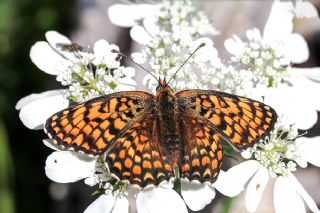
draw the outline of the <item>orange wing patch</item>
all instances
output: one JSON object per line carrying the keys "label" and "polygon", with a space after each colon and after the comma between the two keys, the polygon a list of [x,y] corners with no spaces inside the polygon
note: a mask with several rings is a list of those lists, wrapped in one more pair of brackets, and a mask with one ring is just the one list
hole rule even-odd
{"label": "orange wing patch", "polygon": [[147,93],[141,92],[121,92],[99,97],[86,102],[71,107],[55,114],[48,119],[45,125],[45,130],[50,138],[63,149],[71,149],[88,154],[99,155],[103,154],[112,144],[114,140],[124,134],[123,129],[128,128],[132,125],[137,117],[142,114],[150,108],[153,101],[153,96]]}
{"label": "orange wing patch", "polygon": [[190,180],[197,180],[201,182],[209,181],[210,182],[214,182],[218,176],[222,162],[223,153],[221,143],[221,138],[214,129],[208,127],[204,122],[199,119],[194,118],[188,118],[187,115],[184,118],[184,123],[180,124],[183,131],[184,138],[183,139],[185,144],[184,151],[185,155],[183,158],[180,169],[180,174],[182,178],[186,178]]}
{"label": "orange wing patch", "polygon": [[152,119],[148,119],[147,115],[143,120],[138,122],[124,133],[122,137],[118,139],[115,145],[107,152],[106,161],[110,171],[120,179],[123,180],[127,180],[131,183],[144,187],[149,184],[153,184],[156,185],[165,180],[168,180],[174,176],[173,170],[166,156],[161,151],[160,144],[156,137],[157,133],[153,132],[156,122]]}

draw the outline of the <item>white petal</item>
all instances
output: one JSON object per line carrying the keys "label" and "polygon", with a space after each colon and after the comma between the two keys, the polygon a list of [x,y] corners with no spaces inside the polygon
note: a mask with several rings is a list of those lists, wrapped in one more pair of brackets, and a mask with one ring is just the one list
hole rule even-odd
{"label": "white petal", "polygon": [[47,31],[45,35],[47,40],[51,46],[55,48],[57,43],[66,44],[71,44],[71,41],[65,36],[55,31]]}
{"label": "white petal", "polygon": [[203,37],[196,40],[192,43],[190,48],[193,52],[197,48],[203,43],[205,44],[205,46],[199,49],[195,55],[195,57],[194,55],[196,61],[206,62],[207,61],[212,61],[212,60],[216,61],[216,59],[218,56],[218,52],[215,47],[214,49],[213,42],[211,39],[204,37]]}
{"label": "white petal", "polygon": [[302,198],[299,195],[294,188],[293,184],[292,183],[288,178],[284,177],[278,177],[276,180],[274,188],[274,205],[276,213],[288,213],[286,212],[295,213],[301,213],[306,212]]}
{"label": "white petal", "polygon": [[130,31],[130,35],[132,39],[140,44],[144,44],[142,45],[148,44],[151,40],[152,39],[150,35],[148,34],[144,28],[138,25],[135,26],[134,25]]}
{"label": "white petal", "polygon": [[125,197],[118,197],[116,200],[114,207],[112,211],[112,213],[128,213],[129,211],[129,203],[127,198]]}
{"label": "white petal", "polygon": [[235,166],[231,168],[226,172],[220,171],[220,173],[217,180],[214,184],[213,186],[219,191],[223,194],[230,197],[233,197],[237,195],[242,191],[243,191],[245,185],[258,169],[259,168],[259,164],[257,161],[253,160],[249,160]]}
{"label": "white petal", "polygon": [[16,107],[15,105],[16,110],[19,110],[26,105],[36,100],[41,99],[52,96],[59,95],[63,93],[63,90],[50,90],[52,91],[48,91],[36,94],[31,94],[21,99],[17,102]]}
{"label": "white petal", "polygon": [[108,52],[109,43],[105,40],[101,39],[101,40],[96,41],[94,45],[94,48],[93,48],[95,56],[98,57],[104,57],[108,54],[107,50]]}
{"label": "white petal", "polygon": [[242,54],[244,50],[244,44],[238,36],[234,35],[232,39],[229,39],[225,40],[224,45],[227,51],[233,55],[237,56]]}
{"label": "white petal", "polygon": [[136,201],[137,211],[140,213],[162,213],[164,212],[169,213],[173,213],[177,212],[186,213],[188,212],[186,207],[183,201],[179,195],[180,194],[176,193],[173,189],[167,189],[159,187],[157,187],[150,189],[146,189],[139,193],[138,194]]}
{"label": "white petal", "polygon": [[175,179],[174,178],[170,178],[168,181],[164,181],[160,182],[159,187],[167,189],[172,189],[174,186],[174,181]]}
{"label": "white petal", "polygon": [[306,18],[319,17],[319,15],[316,8],[315,7],[311,2],[308,2],[296,1],[295,13],[298,18]]}
{"label": "white petal", "polygon": [[315,124],[317,120],[316,103],[315,104],[316,98],[312,95],[314,92],[308,95],[308,91],[310,84],[303,84],[302,79],[303,78],[295,80],[294,78],[292,81],[293,86],[285,85],[281,85],[276,88],[268,90],[268,94],[265,94],[264,102],[272,107],[276,110],[279,115],[284,115],[288,118],[290,123],[296,125],[300,129],[309,129]]}
{"label": "white petal", "polygon": [[45,145],[53,150],[57,151],[61,151],[59,148],[52,143],[51,139],[44,139],[43,141],[44,145]]}
{"label": "white petal", "polygon": [[263,37],[264,41],[271,41],[285,38],[289,35],[290,35],[293,29],[293,19],[294,15],[292,11],[293,11],[293,4],[290,2],[286,2],[274,1],[270,14],[264,29]]}
{"label": "white petal", "polygon": [[320,136],[315,137],[309,138],[304,137],[300,137],[296,139],[296,144],[298,145],[299,151],[301,154],[303,159],[316,166],[320,167],[320,157],[319,153],[320,147]]}
{"label": "white petal", "polygon": [[203,184],[188,182],[182,180],[181,183],[181,194],[185,202],[189,208],[193,211],[198,211],[202,209],[207,205],[214,199],[215,195],[215,191],[213,187],[205,183]]}
{"label": "white petal", "polygon": [[261,200],[262,194],[268,182],[269,178],[269,173],[267,169],[263,167],[262,166],[257,172],[250,181],[247,188],[245,197],[246,205],[247,208],[249,212],[255,212]]}
{"label": "white petal", "polygon": [[85,213],[111,213],[116,201],[116,197],[112,196],[112,194],[110,193],[108,194],[104,194],[102,195],[98,198],[91,204],[88,206],[84,212]]}
{"label": "white petal", "polygon": [[158,24],[157,25],[157,20],[154,15],[150,15],[143,20],[143,25],[146,31],[152,36],[157,36],[160,32],[160,28]]}
{"label": "white petal", "polygon": [[130,78],[121,78],[123,79],[119,79],[119,83],[122,84],[124,85],[122,86],[130,86],[128,85],[132,86],[136,86],[137,85],[135,80],[134,80]]}
{"label": "white petal", "polygon": [[155,7],[152,5],[145,4],[129,5],[120,4],[116,4],[108,8],[108,14],[111,22],[116,25],[124,27],[130,27],[137,24],[137,21],[149,14],[153,14]]}
{"label": "white petal", "polygon": [[316,81],[318,84],[320,81],[320,67],[315,67],[313,68],[294,68],[291,70],[293,73],[302,75],[306,77],[311,80]]}
{"label": "white petal", "polygon": [[319,213],[320,211],[315,202],[312,198],[303,187],[299,182],[294,175],[290,175],[289,178],[293,185],[294,185],[297,192],[303,199],[308,206],[312,212],[316,212]]}
{"label": "white petal", "polygon": [[145,63],[146,59],[143,55],[144,54],[137,52],[135,52],[131,54],[132,59],[136,62],[140,64],[141,64]]}
{"label": "white petal", "polygon": [[57,151],[49,155],[46,161],[45,172],[48,178],[56,182],[61,183],[66,183],[75,182],[82,179],[93,176],[94,173],[96,160],[92,158],[85,157],[70,151]]}
{"label": "white petal", "polygon": [[44,94],[32,94],[31,97],[27,96],[17,103],[17,107],[21,107],[20,111],[19,116],[24,125],[31,129],[39,129],[43,128],[43,125],[48,118],[55,113],[67,107],[69,103],[63,96],[62,92],[56,94],[52,92]]}
{"label": "white petal", "polygon": [[291,62],[296,63],[302,63],[306,61],[309,57],[309,49],[306,40],[300,35],[296,33],[293,34],[287,37],[287,38],[285,41],[285,47],[284,47],[286,51],[285,54]]}
{"label": "white petal", "polygon": [[48,43],[43,41],[41,42],[36,42],[32,47],[30,51],[30,57],[33,63],[41,70],[49,74],[53,75],[57,75],[64,71],[69,64],[71,63],[70,61],[66,60],[52,49]]}
{"label": "white petal", "polygon": [[126,78],[131,78],[135,76],[136,72],[136,70],[134,68],[130,67],[125,67],[124,71]]}

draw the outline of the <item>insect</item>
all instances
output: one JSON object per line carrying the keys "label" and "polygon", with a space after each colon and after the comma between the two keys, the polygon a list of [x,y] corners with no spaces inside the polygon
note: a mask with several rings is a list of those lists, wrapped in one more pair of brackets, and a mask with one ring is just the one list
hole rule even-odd
{"label": "insect", "polygon": [[133,91],[119,92],[95,98],[86,102],[75,105],[56,113],[46,121],[45,130],[49,137],[61,148],[96,156],[103,156],[110,172],[121,180],[125,180],[142,187],[152,184],[156,185],[165,180],[179,177],[202,182],[214,182],[218,175],[222,164],[223,152],[221,143],[226,142],[230,144],[236,149],[241,150],[251,146],[267,135],[272,130],[277,118],[276,112],[270,107],[257,101],[221,92],[210,90],[186,90],[174,93],[166,80],[160,80],[155,95],[140,91]]}
{"label": "insect", "polygon": [[83,51],[84,48],[78,44],[76,43],[66,44],[68,43],[58,43],[57,42],[56,47],[59,48],[64,51],[72,52]]}

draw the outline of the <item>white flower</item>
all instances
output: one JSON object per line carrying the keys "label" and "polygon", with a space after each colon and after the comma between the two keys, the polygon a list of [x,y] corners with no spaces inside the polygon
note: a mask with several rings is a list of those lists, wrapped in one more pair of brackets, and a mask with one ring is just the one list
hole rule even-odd
{"label": "white flower", "polygon": [[317,112],[320,108],[320,99],[310,95],[319,90],[320,84],[312,82],[304,77],[302,72],[298,73],[291,66],[292,63],[301,63],[307,60],[309,56],[309,51],[305,40],[301,35],[292,32],[293,28],[294,8],[292,3],[275,1],[272,8],[262,36],[258,29],[248,30],[247,35],[248,41],[244,42],[239,37],[235,36],[231,39],[225,40],[225,47],[233,56],[232,61],[242,64],[245,69],[253,73],[253,88],[251,88],[247,96],[257,99],[262,99],[267,104],[276,109],[278,114],[284,114],[290,119],[289,122],[296,124],[299,129],[308,129],[312,127],[317,120]]}
{"label": "white flower", "polygon": [[[128,211],[129,206],[128,201],[121,190],[119,193],[114,193],[110,184],[104,182],[111,178],[107,173],[104,164],[97,158],[90,158],[84,155],[79,154],[74,152],[58,150],[49,155],[46,161],[45,172],[48,178],[56,182],[61,183],[69,183],[78,181],[84,179],[86,184],[92,186],[97,184],[106,191],[84,211],[87,212],[101,212],[105,213],[112,212],[123,212]],[[51,148],[56,149],[49,141],[46,140],[43,142]]]}
{"label": "white flower", "polygon": [[82,49],[73,49],[63,48],[67,45],[74,45],[68,38],[54,31],[50,31],[46,33],[47,42],[42,41],[35,43],[31,49],[30,54],[31,59],[38,67],[40,69],[49,74],[57,75],[57,79],[63,86],[69,86],[69,88],[65,90],[65,98],[74,102],[82,102],[95,97],[122,90],[133,90],[136,83],[132,78],[135,74],[135,70],[132,68],[120,66],[119,58],[117,53],[113,53],[112,50],[120,50],[117,46],[104,40],[100,40],[96,42],[93,48],[93,53],[87,52],[83,52]]}
{"label": "white flower", "polygon": [[178,193],[171,189],[158,187],[158,188],[144,190],[140,193],[138,194],[137,199],[137,209],[139,213],[143,213],[164,212],[179,212],[186,213],[188,212],[186,207],[183,201],[179,195]]}
{"label": "white flower", "polygon": [[53,114],[67,107],[69,103],[64,97],[64,90],[53,90],[37,94],[32,94],[25,97],[18,101],[16,105],[16,109],[20,111],[19,116],[21,120],[25,126],[31,129],[42,129],[45,122],[47,118],[48,118]]}
{"label": "white flower", "polygon": [[154,5],[146,4],[134,4],[130,5],[120,4],[115,4],[108,9],[108,14],[111,22],[116,25],[124,27],[131,27],[137,24],[146,17],[153,14],[157,9]]}
{"label": "white flower", "polygon": [[223,179],[217,179],[220,185],[217,189],[226,195],[232,197],[238,195],[246,186],[245,199],[247,208],[249,212],[255,212],[260,202],[263,192],[267,185],[270,178],[276,178],[276,183],[274,189],[274,204],[276,212],[305,212],[304,201],[312,212],[320,212],[314,201],[292,174],[296,169],[296,164],[306,167],[308,162],[320,167],[320,156],[318,155],[319,143],[320,138],[308,139],[303,137],[295,139],[297,136],[297,132],[292,126],[288,127],[284,124],[277,123],[275,129],[261,144],[257,144],[244,152],[244,157],[253,157],[253,160],[249,160],[233,167],[219,176]]}
{"label": "white flower", "polygon": [[97,198],[93,203],[88,206],[84,212],[85,213],[124,213],[129,212],[129,203],[127,198],[123,197],[115,196],[109,191],[102,195]]}
{"label": "white flower", "polygon": [[[235,70],[230,66],[224,66],[218,56],[217,50],[214,48],[213,43],[210,39],[202,36],[208,33],[217,34],[217,31],[209,24],[209,20],[204,13],[197,11],[190,1],[182,2],[171,2],[167,1],[153,6],[153,13],[144,14],[143,5],[132,7],[132,11],[141,9],[140,21],[134,24],[130,32],[131,38],[146,47],[141,53],[133,53],[132,56],[135,61],[143,64],[147,58],[155,76],[162,78],[171,79],[170,85],[174,90],[191,89],[212,89],[242,95],[248,94],[246,91],[250,91],[252,74]],[[147,74],[142,82],[154,91],[159,82],[152,76]],[[109,13],[110,19],[114,20],[116,8],[118,14],[122,13],[121,10],[127,10],[129,6],[121,6],[117,5],[110,8]],[[183,66],[179,72],[175,75],[176,72],[189,56],[202,42],[206,45],[198,51],[194,56],[189,59],[188,63]]]}
{"label": "white flower", "polygon": [[301,156],[301,157],[300,161],[297,161],[297,162],[299,166],[304,168],[307,167],[307,161],[315,166],[320,167],[320,158],[318,154],[318,151],[320,147],[320,137],[318,136],[312,138],[300,137],[296,139],[296,143],[297,149],[298,149]]}
{"label": "white flower", "polygon": [[303,71],[299,72],[292,72],[290,81],[291,85],[284,84],[280,85],[276,88],[270,88],[264,92],[264,102],[272,107],[276,110],[278,114],[285,114],[288,118],[290,123],[294,123],[300,129],[309,129],[316,123],[317,119],[317,113],[320,109],[320,98],[314,96],[315,92],[320,91],[320,84],[312,81],[303,76]]}
{"label": "white flower", "polygon": [[[197,11],[190,1],[184,2],[170,2],[169,1],[159,4],[153,6],[155,12],[140,16],[140,22],[136,22],[132,27],[130,34],[133,40],[147,47],[140,53],[133,53],[132,56],[135,61],[143,64],[147,58],[154,73],[157,77],[169,79],[173,77],[170,82],[170,86],[175,90],[190,89],[212,89],[240,95],[247,95],[252,87],[252,74],[244,71],[245,70],[236,71],[233,67],[222,64],[217,52],[213,45],[213,42],[208,38],[201,36],[207,33],[216,34],[217,32],[209,23],[208,19],[204,13]],[[154,91],[159,82],[152,76],[147,74],[143,80],[144,84]],[[174,74],[178,69],[186,60],[189,56],[201,43],[206,43],[205,47],[201,48],[181,69],[174,77]],[[109,15],[112,21],[115,13],[114,8],[118,8],[118,13],[121,13],[121,8],[126,8],[131,6],[116,6],[109,10]],[[132,7],[133,10],[144,8],[141,4],[139,7]],[[144,10],[140,13],[144,14]]]}
{"label": "white flower", "polygon": [[47,176],[52,180],[59,183],[66,183],[75,182],[82,179],[92,177],[94,176],[96,160],[73,152],[67,151],[56,151],[49,155],[46,161],[45,171]]}
{"label": "white flower", "polygon": [[292,69],[292,72],[298,75],[299,75],[299,74],[304,76],[309,79],[315,82],[320,83],[320,67],[316,67],[312,68],[296,68]]}

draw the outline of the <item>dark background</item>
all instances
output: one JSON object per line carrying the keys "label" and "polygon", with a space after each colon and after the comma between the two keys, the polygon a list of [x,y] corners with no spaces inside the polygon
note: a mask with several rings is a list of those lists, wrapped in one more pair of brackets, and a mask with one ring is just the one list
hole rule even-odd
{"label": "dark background", "polygon": [[[81,29],[79,14],[83,11],[83,7],[95,6],[89,1],[41,0],[0,0],[0,7],[0,209],[0,213],[27,212],[39,213],[48,212],[66,212],[75,213],[82,212],[95,198],[89,195],[95,190],[81,182],[70,184],[54,184],[45,176],[44,169],[45,160],[52,151],[43,145],[41,141],[47,136],[41,131],[36,131],[26,128],[19,119],[18,113],[15,109],[16,102],[21,98],[32,93],[38,93],[59,87],[54,78],[38,70],[29,57],[30,48],[37,41],[44,40],[44,35],[46,31],[54,29],[67,36],[76,31],[78,40]],[[310,34],[307,38],[311,53],[311,59],[301,66],[320,66],[320,31]],[[130,49],[131,43],[128,35],[128,30],[116,28],[115,35],[122,35],[112,40],[118,45],[122,51],[126,52]],[[309,130],[308,136],[319,135],[320,124],[318,122],[313,129]],[[106,30],[105,35],[110,37],[109,33],[115,32]],[[105,12],[105,20],[107,23],[107,16]],[[93,32],[86,32],[87,35]],[[93,36],[96,40],[99,38]],[[206,211],[210,210],[209,206]]]}

